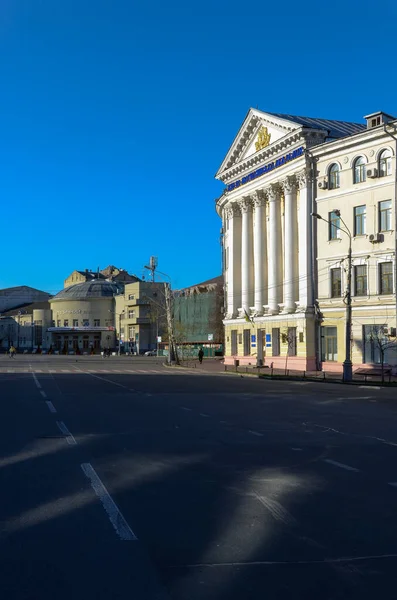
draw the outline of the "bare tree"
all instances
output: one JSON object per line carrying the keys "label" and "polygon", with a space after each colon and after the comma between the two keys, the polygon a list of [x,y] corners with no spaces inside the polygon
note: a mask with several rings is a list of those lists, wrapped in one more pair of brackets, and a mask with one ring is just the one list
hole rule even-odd
{"label": "bare tree", "polygon": [[385,362],[386,354],[388,350],[397,348],[397,343],[396,336],[391,336],[387,334],[387,327],[383,325],[378,326],[374,326],[368,336],[368,340],[379,353],[380,363],[381,367],[381,371],[382,383],[384,382],[385,368]]}

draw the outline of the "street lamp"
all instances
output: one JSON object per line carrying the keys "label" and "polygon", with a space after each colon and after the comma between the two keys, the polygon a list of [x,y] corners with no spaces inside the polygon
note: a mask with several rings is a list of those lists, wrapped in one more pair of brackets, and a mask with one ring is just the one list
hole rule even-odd
{"label": "street lamp", "polygon": [[117,313],[116,311],[111,311],[113,310],[108,309],[108,313],[109,312],[119,317],[119,333],[118,352],[118,356],[120,356],[121,352],[121,318],[125,311],[124,312],[124,308],[121,313]]}
{"label": "street lamp", "polygon": [[312,217],[326,222],[347,235],[349,239],[347,275],[347,281],[346,292],[344,302],[346,305],[346,317],[345,340],[345,359],[343,363],[343,381],[352,381],[353,377],[351,355],[351,341],[352,319],[351,290],[352,262],[352,234],[341,216],[341,211],[335,208],[332,212],[338,217],[343,224],[344,228],[334,224],[317,213],[311,213]]}

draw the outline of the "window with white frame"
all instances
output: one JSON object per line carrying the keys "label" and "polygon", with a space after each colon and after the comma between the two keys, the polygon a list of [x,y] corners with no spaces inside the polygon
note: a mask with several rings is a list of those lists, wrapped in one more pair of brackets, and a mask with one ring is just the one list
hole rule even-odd
{"label": "window with white frame", "polygon": [[135,310],[129,310],[128,313],[128,318],[130,319],[135,318]]}
{"label": "window with white frame", "polygon": [[366,205],[362,205],[360,206],[354,207],[354,235],[356,236],[365,235],[366,231]]}
{"label": "window with white frame", "polygon": [[379,292],[381,295],[392,294],[393,292],[393,275],[392,268],[393,262],[387,262],[379,263]]}
{"label": "window with white frame", "polygon": [[354,267],[354,276],[355,296],[367,296],[367,265],[358,265]]}
{"label": "window with white frame", "polygon": [[338,268],[334,268],[330,269],[331,283],[331,296],[332,298],[341,297],[341,269],[339,266]]}
{"label": "window with white frame", "polygon": [[338,164],[334,162],[329,169],[328,175],[329,185],[329,189],[336,189],[340,187],[340,169]]}
{"label": "window with white frame", "polygon": [[391,221],[392,217],[391,213],[392,207],[392,200],[387,200],[379,202],[379,232],[388,231],[392,231],[392,223]]}
{"label": "window with white frame", "polygon": [[328,219],[329,223],[329,240],[339,239],[341,237],[340,222],[340,217],[333,211],[331,212],[330,212],[328,216],[330,217]]}
{"label": "window with white frame", "polygon": [[360,156],[354,161],[353,172],[353,182],[354,184],[364,182],[366,181],[366,161],[364,157]]}
{"label": "window with white frame", "polygon": [[385,149],[380,153],[379,158],[379,177],[383,177],[389,175],[391,175],[392,169],[391,162],[392,154],[390,150],[391,149]]}

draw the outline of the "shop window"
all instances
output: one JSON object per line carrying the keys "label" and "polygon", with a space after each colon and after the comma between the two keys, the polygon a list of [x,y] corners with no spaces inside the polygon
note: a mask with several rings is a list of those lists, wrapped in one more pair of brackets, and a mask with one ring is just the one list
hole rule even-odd
{"label": "shop window", "polygon": [[321,327],[321,361],[337,361],[338,346],[337,341],[337,327]]}

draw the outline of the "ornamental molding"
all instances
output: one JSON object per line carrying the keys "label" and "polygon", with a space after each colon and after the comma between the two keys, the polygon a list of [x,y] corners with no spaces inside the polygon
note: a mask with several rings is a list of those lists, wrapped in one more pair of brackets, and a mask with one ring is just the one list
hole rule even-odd
{"label": "ornamental molding", "polygon": [[237,202],[240,208],[242,214],[245,214],[251,211],[253,206],[253,202],[251,198],[249,196],[245,196]]}
{"label": "ornamental molding", "polygon": [[235,202],[230,204],[225,208],[225,214],[227,219],[232,219],[241,215],[241,212],[239,207],[237,203]]}
{"label": "ornamental molding", "polygon": [[262,190],[257,190],[257,191],[253,193],[251,197],[255,208],[261,207],[266,205],[267,200],[265,192]]}
{"label": "ornamental molding", "polygon": [[299,185],[299,189],[301,190],[307,187],[312,183],[313,179],[312,173],[311,173],[310,169],[305,168],[297,174],[297,177]]}
{"label": "ornamental molding", "polygon": [[269,202],[273,202],[279,200],[281,195],[281,189],[280,184],[276,183],[266,187],[264,191],[265,191],[267,197]]}
{"label": "ornamental molding", "polygon": [[298,183],[295,177],[290,176],[292,177],[287,177],[280,182],[281,187],[282,187],[284,194],[290,194],[296,192],[298,187]]}

